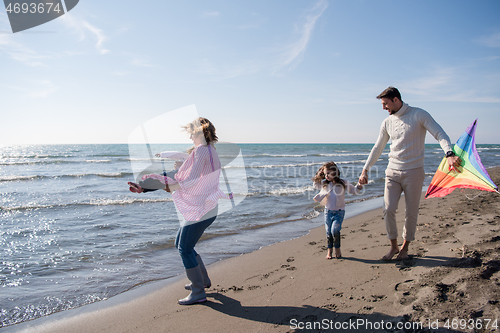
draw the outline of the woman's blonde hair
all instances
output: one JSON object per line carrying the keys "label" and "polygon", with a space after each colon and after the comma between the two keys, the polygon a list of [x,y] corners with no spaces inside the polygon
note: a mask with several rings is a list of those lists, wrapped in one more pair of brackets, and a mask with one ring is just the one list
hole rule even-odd
{"label": "woman's blonde hair", "polygon": [[[204,139],[207,145],[209,144],[213,145],[218,142],[218,138],[216,134],[216,130],[214,125],[207,119],[202,117],[199,117],[192,122],[183,127],[185,131],[193,135],[195,135],[199,133],[203,133]],[[195,148],[193,147],[188,150],[188,154]]]}

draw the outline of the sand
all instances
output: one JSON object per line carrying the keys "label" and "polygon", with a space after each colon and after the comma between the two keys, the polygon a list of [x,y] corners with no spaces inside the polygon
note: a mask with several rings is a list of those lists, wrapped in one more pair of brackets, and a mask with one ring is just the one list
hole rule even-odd
{"label": "sand", "polygon": [[[465,332],[480,331],[491,332],[495,325],[500,325],[500,194],[485,192],[471,200],[466,197],[479,193],[472,190],[456,191],[444,198],[422,199],[416,239],[411,245],[408,260],[383,262],[379,259],[389,251],[389,242],[386,236],[382,209],[373,210],[344,221],[342,232],[342,259],[325,260],[326,244],[324,227],[318,227],[303,237],[265,247],[254,252],[229,259],[208,266],[213,285],[207,290],[208,302],[191,306],[179,306],[176,301],[188,294],[182,287],[188,280],[183,277],[168,285],[146,292],[126,301],[105,303],[68,311],[30,322],[8,327],[7,331],[44,332],[294,332],[302,331],[381,332]],[[397,215],[398,228],[402,229],[404,214],[404,203],[402,199]],[[495,183],[500,184],[500,167],[487,170]],[[202,243],[198,250],[203,254]]]}

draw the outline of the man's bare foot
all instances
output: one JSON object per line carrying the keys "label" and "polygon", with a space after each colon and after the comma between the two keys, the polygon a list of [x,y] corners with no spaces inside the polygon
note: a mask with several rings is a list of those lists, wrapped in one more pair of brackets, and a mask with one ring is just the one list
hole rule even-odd
{"label": "man's bare foot", "polygon": [[397,255],[396,260],[404,260],[409,259],[409,257],[407,251],[408,250],[402,249],[399,252],[398,257]]}
{"label": "man's bare foot", "polygon": [[393,257],[395,255],[399,253],[399,249],[397,248],[393,248],[391,247],[390,251],[386,255],[382,257],[382,260],[386,261],[390,261]]}
{"label": "man's bare foot", "polygon": [[327,252],[326,259],[332,259],[332,249],[330,248],[328,248]]}
{"label": "man's bare foot", "polygon": [[342,257],[340,248],[336,248],[335,251],[335,255],[336,259],[340,259]]}

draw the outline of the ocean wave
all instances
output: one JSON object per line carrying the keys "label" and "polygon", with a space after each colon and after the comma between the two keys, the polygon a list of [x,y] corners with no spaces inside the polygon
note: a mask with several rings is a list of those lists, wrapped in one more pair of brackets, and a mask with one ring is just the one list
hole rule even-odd
{"label": "ocean wave", "polygon": [[476,147],[477,151],[479,152],[483,151],[496,150],[500,150],[500,147]]}
{"label": "ocean wave", "polygon": [[[332,157],[336,156],[340,157],[345,156],[368,156],[370,152],[359,152],[355,153],[351,152],[336,152],[334,153],[325,153],[303,154],[266,154],[268,153],[260,154],[254,154],[244,155],[242,156],[246,158],[267,157],[326,157]],[[387,151],[386,153],[381,154],[384,155],[388,155]]]}
{"label": "ocean wave", "polygon": [[357,153],[322,153],[309,155],[312,156],[326,157],[343,156],[368,156],[369,154],[369,152],[361,152]]}
{"label": "ocean wave", "polygon": [[70,178],[76,178],[89,177],[96,176],[106,178],[123,178],[133,176],[133,173],[129,172],[112,172],[108,173],[85,173],[79,174],[57,175],[52,176],[32,175],[28,176],[24,175],[16,175],[0,176],[0,182],[19,181],[30,181],[40,179],[47,179]]}
{"label": "ocean wave", "polygon": [[102,160],[84,160],[85,163],[108,163],[113,161],[109,159],[104,159]]}
{"label": "ocean wave", "polygon": [[82,203],[82,205],[100,206],[119,205],[125,205],[137,203],[152,203],[169,202],[173,202],[172,198],[154,198],[150,199],[134,198],[126,198],[122,199],[94,199],[87,203]]}
{"label": "ocean wave", "polygon": [[133,162],[152,162],[150,161],[158,162],[165,161],[165,159],[158,158],[154,157],[137,157],[131,158],[133,157],[130,157],[126,158],[119,158],[118,161]]}
{"label": "ocean wave", "polygon": [[37,165],[58,164],[67,164],[90,163],[110,163],[114,161],[108,159],[94,160],[96,159],[78,160],[69,160],[63,159],[51,160],[45,159],[43,160],[22,160],[4,161],[0,161],[0,165],[6,165],[4,166],[15,165],[17,166],[22,165]]}
{"label": "ocean wave", "polygon": [[[252,192],[252,195],[261,194],[276,196],[282,196],[302,194],[317,191],[311,183],[310,185],[298,186],[299,187],[287,186],[273,186],[277,188],[271,190],[262,192],[263,191],[258,191]],[[371,179],[368,181],[368,185],[371,185],[375,183],[375,180]]]}
{"label": "ocean wave", "polygon": [[283,186],[275,185],[275,186],[259,188],[259,187],[250,188],[249,194],[244,194],[242,195],[251,196],[263,195],[266,196],[282,196],[302,194],[308,192],[315,190],[312,185],[308,185],[296,187],[292,186]]}
{"label": "ocean wave", "polygon": [[314,187],[311,185],[305,185],[307,186],[295,187],[289,187],[279,188],[265,193],[267,193],[274,196],[291,195],[302,194],[314,190]]}
{"label": "ocean wave", "polygon": [[47,158],[63,158],[74,157],[74,155],[56,155],[36,154],[28,154],[24,155],[14,154],[5,154],[0,158],[38,158],[42,159]]}
{"label": "ocean wave", "polygon": [[129,154],[111,154],[105,153],[107,154],[94,154],[86,155],[89,157],[122,157],[129,156]]}
{"label": "ocean wave", "polygon": [[316,210],[312,210],[314,211],[311,211],[303,215],[304,218],[309,219],[313,219],[319,216],[320,216],[321,212]]}
{"label": "ocean wave", "polygon": [[0,162],[0,165],[6,165],[4,166],[15,165],[28,165],[49,164],[55,164],[76,163],[82,163],[80,162],[71,161],[65,160],[51,160],[53,161],[47,160],[43,160],[37,161],[39,160],[31,160],[25,161],[27,160],[24,160],[20,161],[4,161]]}
{"label": "ocean wave", "polygon": [[114,173],[107,173],[89,174],[84,175],[86,176],[91,175],[95,175],[100,177],[111,178],[124,178],[122,177],[133,175],[133,173],[123,172],[118,172]]}
{"label": "ocean wave", "polygon": [[27,181],[34,180],[38,178],[44,178],[42,177],[37,175],[27,176],[21,176],[12,175],[8,176],[0,176],[0,182],[17,181]]}
{"label": "ocean wave", "polygon": [[18,211],[38,209],[55,208],[63,208],[77,206],[75,207],[84,206],[104,206],[123,205],[127,205],[139,203],[153,203],[170,202],[173,200],[170,198],[144,199],[136,198],[110,199],[101,198],[103,199],[94,199],[87,202],[74,202],[62,204],[30,204],[22,206],[10,206],[12,207],[4,206],[0,206],[0,211]]}
{"label": "ocean wave", "polygon": [[[292,164],[273,164],[259,165],[255,162],[248,165],[235,165],[224,167],[229,169],[234,168],[245,168],[256,169],[279,168],[285,168],[304,167],[321,166],[326,162],[322,161],[320,162],[311,162]],[[352,161],[344,161],[336,162],[337,165],[342,165],[358,163],[364,163],[366,160],[356,160]]]}
{"label": "ocean wave", "polygon": [[313,155],[303,154],[273,154],[263,153],[261,154],[255,154],[243,155],[244,158],[267,157],[304,157],[311,156]]}

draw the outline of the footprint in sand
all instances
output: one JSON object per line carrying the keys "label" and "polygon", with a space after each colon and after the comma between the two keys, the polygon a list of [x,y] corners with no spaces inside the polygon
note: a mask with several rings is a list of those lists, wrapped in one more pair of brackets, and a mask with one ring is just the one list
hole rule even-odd
{"label": "footprint in sand", "polygon": [[406,271],[411,270],[414,265],[415,267],[416,261],[415,256],[411,255],[409,255],[409,258],[404,260],[399,261],[394,265],[401,271]]}
{"label": "footprint in sand", "polygon": [[448,294],[453,293],[454,293],[455,289],[456,289],[454,284],[450,284],[450,285],[440,282],[435,285],[435,288],[436,294],[435,299],[439,302],[446,302],[449,298]]}
{"label": "footprint in sand", "polygon": [[262,287],[257,285],[255,286],[251,286],[247,287],[248,290],[252,290],[259,289]]}
{"label": "footprint in sand", "polygon": [[335,304],[331,303],[332,304],[328,304],[321,306],[321,308],[326,309],[331,311],[335,311],[337,308],[337,306]]}
{"label": "footprint in sand", "polygon": [[493,275],[494,274],[500,270],[500,260],[491,260],[486,263],[482,266],[486,266],[485,267],[481,273],[479,274],[480,278],[487,280],[489,280]]}
{"label": "footprint in sand", "polygon": [[261,281],[262,279],[266,279],[268,278],[273,274],[279,270],[277,269],[275,270],[270,272],[263,275],[262,274]]}
{"label": "footprint in sand", "polygon": [[387,296],[385,295],[371,295],[371,300],[368,301],[373,302],[378,302],[383,300],[387,298]]}
{"label": "footprint in sand", "polygon": [[373,311],[374,307],[370,306],[365,306],[363,307],[356,312],[359,314],[369,314],[373,313]]}

